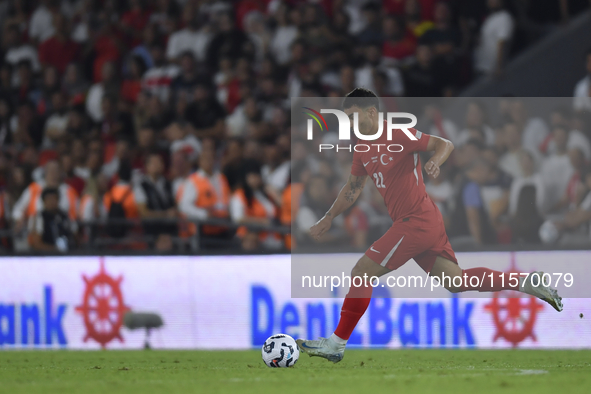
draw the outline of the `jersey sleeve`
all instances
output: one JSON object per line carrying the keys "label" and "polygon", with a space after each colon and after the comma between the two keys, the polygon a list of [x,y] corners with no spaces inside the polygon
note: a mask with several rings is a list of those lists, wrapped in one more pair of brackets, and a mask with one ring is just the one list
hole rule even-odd
{"label": "jersey sleeve", "polygon": [[408,153],[417,152],[422,152],[427,150],[427,146],[430,138],[430,134],[425,134],[420,131],[413,128],[408,129],[418,140],[410,140],[404,133],[400,133],[404,139],[401,144]]}
{"label": "jersey sleeve", "polygon": [[355,176],[362,176],[367,175],[367,173],[364,166],[363,166],[361,158],[359,153],[358,152],[354,152],[353,157],[351,170],[351,174]]}

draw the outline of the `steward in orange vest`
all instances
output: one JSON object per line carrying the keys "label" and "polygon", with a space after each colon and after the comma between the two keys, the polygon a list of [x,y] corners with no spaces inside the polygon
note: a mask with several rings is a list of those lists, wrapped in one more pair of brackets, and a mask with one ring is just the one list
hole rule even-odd
{"label": "steward in orange vest", "polygon": [[[308,180],[310,172],[305,163],[294,164],[291,170],[291,177],[290,184],[285,189],[282,195],[282,200],[280,218],[282,225],[291,226],[293,218],[297,216],[299,208],[301,196],[304,190],[304,185]],[[284,236],[286,248],[290,250],[295,246],[295,239],[292,234],[287,234]]]}
{"label": "steward in orange vest", "polygon": [[[107,234],[113,238],[121,238],[125,236],[130,228],[135,226],[131,223],[119,223],[118,220],[125,219],[135,219],[139,218],[139,212],[131,182],[131,164],[125,160],[120,162],[119,166],[118,175],[119,180],[103,197],[104,212],[110,221],[107,225],[106,230]],[[133,248],[142,248],[139,244]]]}
{"label": "steward in orange vest", "polygon": [[[304,189],[303,184],[299,183],[290,183],[285,189],[282,196],[282,202],[280,218],[282,224],[286,226],[291,226],[292,222],[292,211],[295,217],[298,211],[300,198]],[[291,234],[285,234],[285,244],[287,249],[291,250],[293,242]]]}
{"label": "steward in orange vest", "polygon": [[[260,167],[254,162],[245,166],[245,175],[242,182],[243,187],[237,190],[233,195],[230,202],[230,215],[233,222],[239,224],[254,224],[271,225],[278,218],[279,210],[272,200],[264,191],[264,186],[260,171]],[[281,247],[282,243],[280,235],[276,233],[260,232],[258,236],[258,243],[270,249],[277,249]],[[243,239],[243,247],[249,250],[256,249],[257,245],[251,245],[252,233],[248,231],[246,227],[240,227],[237,232],[238,237]],[[249,247],[245,245],[245,241],[248,242]]]}
{"label": "steward in orange vest", "polygon": [[106,212],[109,212],[112,202],[115,201],[122,204],[125,214],[125,218],[130,219],[135,219],[139,217],[138,209],[135,200],[133,189],[129,182],[119,181],[103,196],[103,204]]}
{"label": "steward in orange vest", "polygon": [[[215,159],[213,150],[204,150],[201,154],[199,160],[199,170],[189,176],[182,186],[180,187],[176,197],[179,210],[184,218],[191,220],[204,220],[211,217],[222,218],[228,218],[228,206],[230,194],[229,186],[225,176],[219,172],[214,170]],[[228,231],[226,227],[206,225],[202,227],[202,234],[214,236],[220,235]],[[181,229],[180,235],[185,237],[196,234],[196,227],[192,223]]]}
{"label": "steward in orange vest", "polygon": [[76,220],[78,209],[78,196],[75,190],[67,184],[59,182],[61,177],[59,164],[55,161],[50,161],[45,164],[44,171],[44,180],[39,182],[33,182],[25,189],[13,208],[12,214],[12,218],[15,222],[23,224],[29,218],[33,217],[44,208],[41,198],[41,194],[44,188],[49,187],[57,188],[59,193],[59,209],[66,213],[71,220]]}

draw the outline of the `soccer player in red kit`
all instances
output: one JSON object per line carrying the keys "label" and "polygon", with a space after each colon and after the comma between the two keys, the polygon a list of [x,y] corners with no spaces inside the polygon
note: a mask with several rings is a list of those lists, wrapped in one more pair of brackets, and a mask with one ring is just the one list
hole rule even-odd
{"label": "soccer player in red kit", "polygon": [[[408,129],[417,140],[412,140],[401,130],[392,130],[392,140],[387,140],[386,123],[381,134],[375,141],[368,141],[369,152],[354,152],[351,174],[329,211],[310,230],[310,235],[317,239],[329,230],[333,219],[351,206],[359,196],[368,178],[373,181],[383,198],[393,222],[389,230],[369,248],[352,269],[351,277],[379,277],[402,266],[410,259],[414,259],[423,270],[433,277],[438,277],[445,288],[454,293],[474,290],[483,292],[507,290],[517,290],[537,297],[547,302],[558,311],[562,311],[562,302],[555,289],[545,286],[540,282],[538,287],[534,287],[529,277],[520,277],[518,285],[509,283],[509,275],[486,268],[461,269],[446,234],[442,216],[435,204],[426,193],[418,152],[435,152],[424,166],[426,174],[436,179],[440,172],[440,167],[447,159],[454,148],[451,142],[440,137],[428,135],[414,129]],[[336,363],[342,359],[347,341],[371,301],[372,286],[368,283],[362,283],[360,287],[351,286],[342,306],[340,320],[332,337],[315,340],[297,340],[301,350],[312,356],[320,356]],[[347,95],[343,103],[343,110],[352,122],[354,113],[358,113],[358,130],[365,135],[374,135],[379,129],[379,102],[377,96],[367,89],[357,88]],[[480,281],[484,275],[487,279],[476,288],[470,286],[472,276],[477,276]],[[385,146],[397,144],[403,147],[401,152],[389,152]],[[449,278],[462,277],[461,286]]]}

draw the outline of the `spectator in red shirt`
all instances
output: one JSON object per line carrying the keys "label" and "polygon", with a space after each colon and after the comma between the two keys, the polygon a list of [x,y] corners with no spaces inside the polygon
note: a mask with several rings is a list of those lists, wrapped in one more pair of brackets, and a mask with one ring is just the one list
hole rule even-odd
{"label": "spectator in red shirt", "polygon": [[416,46],[416,40],[412,33],[407,30],[399,17],[388,15],[383,19],[383,26],[384,42],[382,48],[382,53],[383,57],[398,60],[405,58],[414,54]]}
{"label": "spectator in red shirt", "polygon": [[388,14],[399,15],[403,15],[405,10],[405,6],[406,0],[384,0],[383,3],[383,10]]}
{"label": "spectator in red shirt", "polygon": [[55,33],[52,37],[40,44],[39,49],[39,57],[40,63],[44,66],[54,66],[60,74],[63,74],[68,64],[75,61],[79,52],[79,45],[70,39],[66,18],[61,14],[55,14],[53,17],[53,22]]}
{"label": "spectator in red shirt", "polygon": [[130,75],[122,83],[120,94],[122,98],[128,102],[135,104],[138,96],[142,89],[142,78],[147,68],[141,56],[135,55],[129,59],[129,65]]}
{"label": "spectator in red shirt", "polygon": [[109,21],[106,21],[95,41],[93,48],[96,54],[93,67],[93,78],[94,82],[98,82],[102,81],[102,68],[104,64],[110,62],[117,63],[125,49],[124,45],[120,38],[115,25]]}
{"label": "spectator in red shirt", "polygon": [[130,10],[123,14],[121,21],[121,28],[130,40],[131,47],[134,47],[141,43],[142,33],[149,21],[151,12],[145,8],[141,0],[130,0]]}

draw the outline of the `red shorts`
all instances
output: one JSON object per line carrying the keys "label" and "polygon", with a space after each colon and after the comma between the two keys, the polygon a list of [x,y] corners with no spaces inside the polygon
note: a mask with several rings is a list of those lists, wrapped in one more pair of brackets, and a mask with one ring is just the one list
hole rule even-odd
{"label": "red shorts", "polygon": [[437,256],[441,256],[457,264],[457,260],[448,239],[442,220],[425,221],[412,217],[404,219],[397,220],[383,236],[372,244],[365,254],[371,260],[391,270],[397,269],[413,258],[425,272],[430,273]]}

